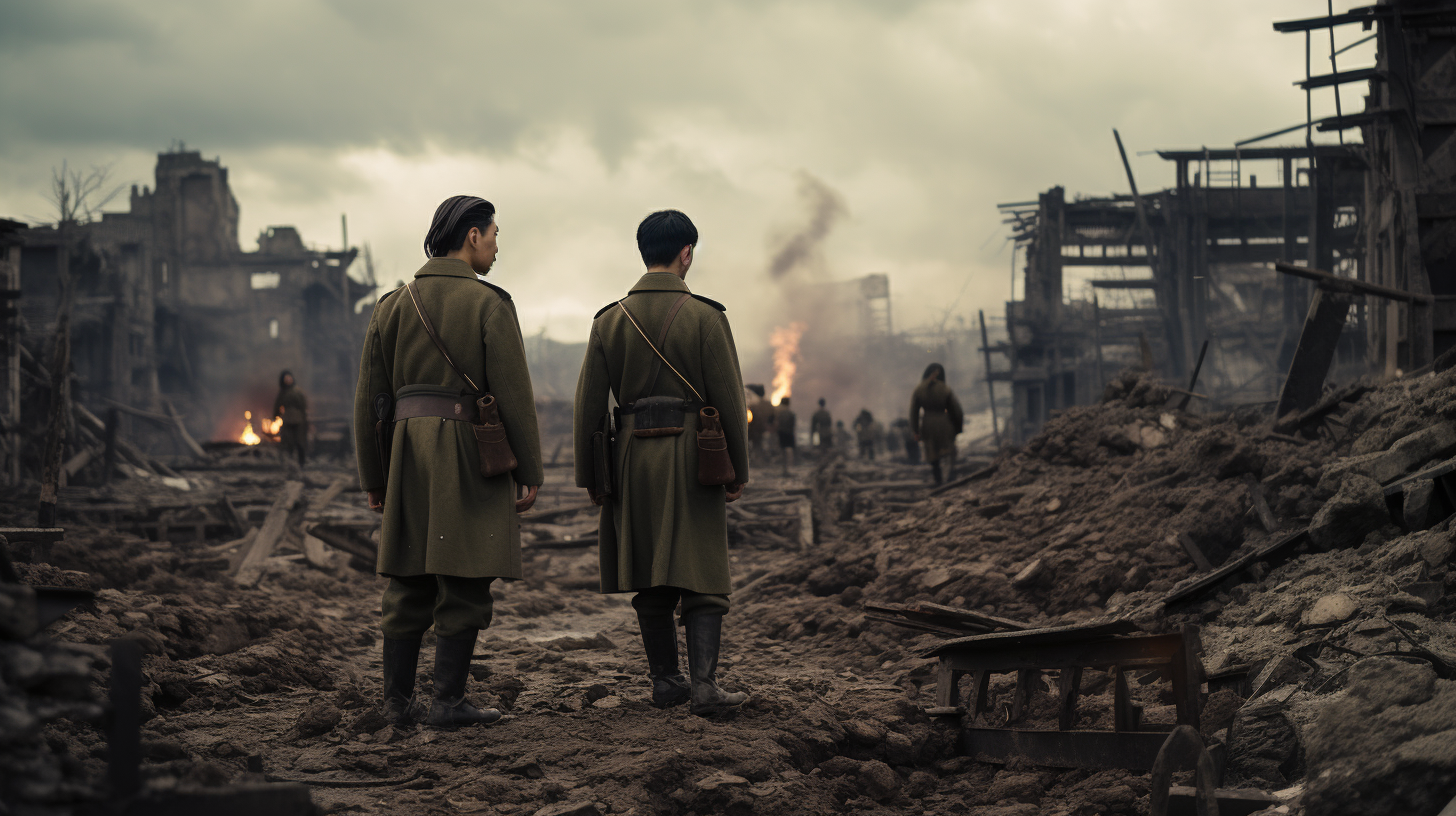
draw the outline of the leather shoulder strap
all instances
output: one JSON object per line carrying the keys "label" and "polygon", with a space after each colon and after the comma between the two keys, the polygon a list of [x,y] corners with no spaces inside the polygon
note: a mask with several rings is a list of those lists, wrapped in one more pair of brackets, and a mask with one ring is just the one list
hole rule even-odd
{"label": "leather shoulder strap", "polygon": [[430,319],[422,307],[417,295],[415,284],[412,280],[406,287],[410,295],[416,310],[428,335],[434,343],[452,370],[469,384],[471,389],[479,393],[483,393],[475,384],[471,378],[456,365],[435,330]]}
{"label": "leather shoulder strap", "polygon": [[[699,402],[705,402],[705,400],[692,384],[677,369],[667,362],[662,353],[646,334],[633,314],[627,309],[622,301],[617,301],[615,305],[627,316],[629,320],[652,350],[659,360],[666,364],[693,393],[697,397]],[[675,303],[668,320],[669,324],[679,308],[688,295],[685,295]],[[665,338],[667,328],[665,324],[663,332]]]}
{"label": "leather shoulder strap", "polygon": [[[664,348],[670,327],[683,304],[692,296],[685,293],[673,303],[660,331],[657,346],[658,350]],[[646,392],[648,396],[653,395],[660,373],[664,358],[660,354],[654,362]]]}

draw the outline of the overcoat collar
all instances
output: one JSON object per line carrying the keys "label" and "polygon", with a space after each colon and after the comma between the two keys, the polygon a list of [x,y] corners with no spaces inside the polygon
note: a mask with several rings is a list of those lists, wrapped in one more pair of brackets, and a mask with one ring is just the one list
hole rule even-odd
{"label": "overcoat collar", "polygon": [[447,276],[464,278],[478,280],[476,273],[468,263],[460,259],[439,257],[429,259],[415,274],[416,278],[428,276]]}
{"label": "overcoat collar", "polygon": [[664,291],[690,293],[690,290],[683,279],[674,274],[665,272],[649,272],[644,274],[634,286],[630,289],[629,293],[653,291]]}

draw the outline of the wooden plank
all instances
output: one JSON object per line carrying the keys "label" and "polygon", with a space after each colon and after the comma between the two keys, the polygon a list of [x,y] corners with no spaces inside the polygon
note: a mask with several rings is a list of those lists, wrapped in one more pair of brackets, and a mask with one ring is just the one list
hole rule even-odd
{"label": "wooden plank", "polygon": [[1256,562],[1282,560],[1300,543],[1307,538],[1308,530],[1302,529],[1288,534],[1266,546],[1226,564],[1180,589],[1176,589],[1164,597],[1163,604],[1165,608],[1200,597],[1214,590],[1225,580],[1231,578]]}
{"label": "wooden plank", "polygon": [[256,584],[262,574],[265,562],[270,557],[284,533],[290,512],[301,496],[304,488],[303,482],[291,480],[285,483],[282,493],[272,506],[262,526],[241,562],[233,580],[240,585],[249,586]]}
{"label": "wooden plank", "polygon": [[963,733],[964,753],[981,762],[1003,763],[1018,758],[1038,766],[1064,768],[1151,770],[1160,749],[1167,738],[1167,733],[1151,732],[1068,731],[1036,731],[1013,729],[966,728]]}
{"label": "wooden plank", "polygon": [[1064,731],[1069,731],[1075,724],[1077,703],[1080,690],[1080,684],[1083,670],[1081,666],[1069,669],[1065,669],[1060,672],[1059,683],[1059,712],[1058,729]]}
{"label": "wooden plank", "polygon": [[999,464],[992,464],[971,474],[930,490],[927,495],[932,496],[938,495],[949,490],[992,475],[998,470]]}
{"label": "wooden plank", "polygon": [[1336,346],[1352,302],[1348,296],[1317,290],[1314,294],[1276,409],[1276,418],[1307,409],[1319,402],[1324,383],[1335,354]]}
{"label": "wooden plank", "polygon": [[303,534],[304,555],[309,564],[317,568],[331,571],[338,568],[341,564],[341,559],[348,557],[344,554],[331,550],[325,542],[309,533]]}
{"label": "wooden plank", "polygon": [[1028,624],[1018,621],[969,610],[924,601],[908,604],[907,609],[924,614],[937,614],[956,619],[990,630],[1001,629],[1019,631],[1027,630],[1031,628]]}
{"label": "wooden plank", "polygon": [[1274,267],[1280,272],[1315,281],[1320,284],[1320,290],[1335,294],[1355,294],[1372,295],[1392,300],[1413,303],[1430,303],[1434,301],[1433,295],[1405,291],[1370,283],[1355,279],[1341,277],[1321,270],[1279,262]]}
{"label": "wooden plank", "polygon": [[1244,479],[1250,498],[1252,507],[1259,519],[1266,532],[1275,532],[1279,526],[1278,519],[1273,513],[1264,496],[1262,488],[1257,478],[1251,474],[1245,473]]}
{"label": "wooden plank", "polygon": [[1187,533],[1180,533],[1168,535],[1168,542],[1178,544],[1194,563],[1199,572],[1211,572],[1215,567],[1197,544]]}
{"label": "wooden plank", "polygon": [[206,452],[190,434],[179,416],[176,412],[170,401],[164,401],[164,407],[179,437],[183,443],[194,456],[200,459],[205,459],[209,458]]}
{"label": "wooden plank", "polygon": [[801,552],[807,552],[812,549],[814,542],[812,510],[812,503],[808,497],[802,497],[798,505],[799,519],[798,544]]}

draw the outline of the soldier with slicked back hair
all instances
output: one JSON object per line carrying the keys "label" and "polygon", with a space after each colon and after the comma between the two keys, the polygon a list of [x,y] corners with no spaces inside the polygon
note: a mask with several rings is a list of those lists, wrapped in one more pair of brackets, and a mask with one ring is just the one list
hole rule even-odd
{"label": "soldier with slicked back hair", "polygon": [[[465,699],[465,688],[478,633],[493,621],[492,581],[522,578],[518,514],[531,508],[544,475],[532,387],[514,304],[509,294],[484,280],[498,254],[496,211],[488,201],[472,196],[455,196],[439,205],[425,240],[426,261],[409,286],[385,295],[376,306],[366,334],[355,401],[355,429],[360,478],[372,509],[384,513],[376,571],[390,580],[382,601],[385,714],[398,724],[409,720],[422,635],[435,628],[434,696],[425,724],[440,727],[492,723],[502,716],[496,709],[477,709]],[[514,471],[483,477],[475,432],[478,397],[487,392],[494,397],[516,465]]]}

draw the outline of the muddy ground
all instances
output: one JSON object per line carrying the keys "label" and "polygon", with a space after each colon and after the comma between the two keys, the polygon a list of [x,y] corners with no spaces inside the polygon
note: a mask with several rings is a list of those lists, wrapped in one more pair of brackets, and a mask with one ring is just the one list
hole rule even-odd
{"label": "muddy ground", "polygon": [[[1398,476],[1456,452],[1456,431],[1411,453],[1413,436],[1448,427],[1456,411],[1456,371],[1389,383],[1338,409],[1339,422],[1275,435],[1264,417],[1247,412],[1200,414],[1172,410],[1157,383],[1131,374],[1114,384],[1104,405],[1066,411],[1022,450],[1002,452],[987,475],[937,495],[899,483],[929,478],[921,467],[838,458],[801,465],[787,480],[768,467],[756,474],[746,500],[800,491],[813,497],[814,544],[801,551],[795,520],[760,509],[733,521],[734,610],[727,619],[720,682],[753,695],[741,712],[716,721],[648,707],[644,660],[628,598],[595,593],[595,550],[574,541],[590,531],[590,513],[561,513],[528,529],[526,581],[497,585],[496,624],[478,642],[471,695],[512,715],[490,728],[449,732],[388,726],[379,716],[379,578],[349,566],[314,568],[285,546],[256,587],[239,588],[227,577],[238,551],[216,538],[178,544],[75,518],[48,565],[20,567],[31,583],[91,585],[99,600],[46,632],[84,662],[98,700],[108,676],[102,643],[130,636],[145,648],[144,774],[155,788],[262,780],[307,782],[322,811],[401,814],[782,813],[1146,814],[1148,775],[988,764],[960,754],[959,720],[926,716],[935,694],[934,664],[920,655],[940,638],[865,618],[862,603],[925,600],[1048,626],[1124,618],[1154,632],[1200,623],[1208,673],[1250,666],[1257,690],[1220,691],[1204,699],[1202,734],[1228,747],[1227,785],[1278,793],[1280,813],[1435,813],[1456,794],[1456,658],[1449,521],[1415,532],[1395,524],[1378,491],[1395,452],[1407,452]],[[17,741],[0,760],[11,773],[5,800],[67,813],[101,790],[107,747],[95,720],[77,712],[44,725],[32,754]],[[1259,567],[1190,603],[1166,608],[1161,600],[1199,571],[1171,534],[1185,533],[1216,565],[1306,527],[1311,539],[1287,559]],[[199,504],[226,493],[268,502],[291,473],[264,463],[236,469],[179,470]],[[1079,728],[1111,728],[1111,689],[1105,673],[1085,674]],[[1022,727],[1055,728],[1055,676],[1036,686]],[[1147,722],[1172,724],[1174,713],[1165,682],[1135,686]],[[539,514],[581,505],[564,468],[551,468]],[[1014,676],[996,676],[984,725],[1005,725]],[[318,496],[348,470],[342,461],[309,468],[306,496]],[[176,487],[123,482],[101,498],[136,501]],[[24,522],[32,496],[16,493],[0,509],[6,523]],[[1266,530],[1253,509],[1251,485],[1265,498],[1278,525]],[[360,518],[363,496],[348,490],[332,514]],[[430,645],[427,639],[418,688],[427,693]]]}

